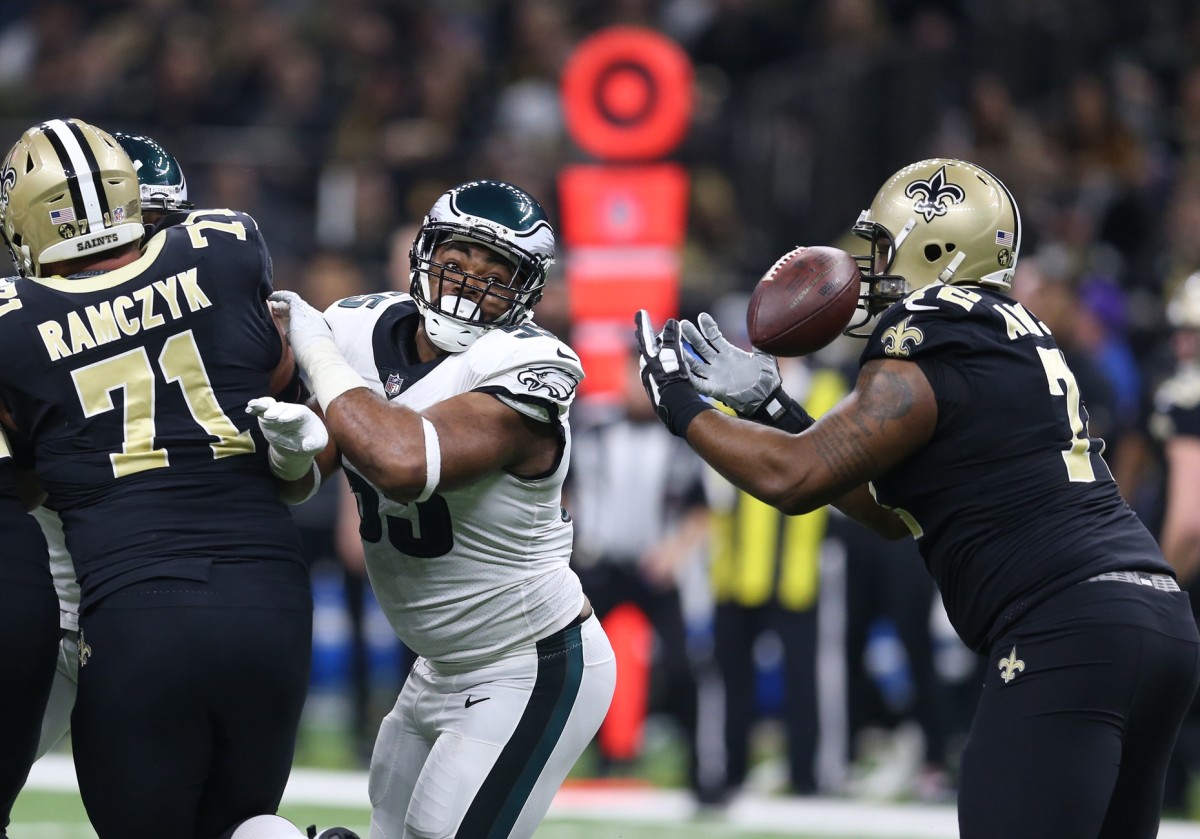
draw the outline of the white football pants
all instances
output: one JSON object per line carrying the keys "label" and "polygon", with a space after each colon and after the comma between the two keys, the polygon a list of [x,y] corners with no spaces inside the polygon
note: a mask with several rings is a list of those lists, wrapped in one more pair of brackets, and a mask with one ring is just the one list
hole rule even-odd
{"label": "white football pants", "polygon": [[391,712],[383,720],[372,756],[369,783],[372,816],[370,839],[414,839],[531,837],[564,779],[600,726],[612,698],[616,676],[615,658],[607,638],[594,614],[584,621],[481,664],[450,666],[418,658]]}
{"label": "white football pants", "polygon": [[68,631],[61,640],[56,670],[46,710],[44,715],[37,755],[39,759],[59,743],[70,729],[70,721],[77,691],[79,659],[79,635],[77,631]]}

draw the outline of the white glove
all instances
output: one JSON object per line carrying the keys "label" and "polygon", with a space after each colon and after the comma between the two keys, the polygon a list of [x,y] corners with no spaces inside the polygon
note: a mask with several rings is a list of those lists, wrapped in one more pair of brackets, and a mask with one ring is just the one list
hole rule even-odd
{"label": "white glove", "polygon": [[284,325],[297,363],[305,374],[310,389],[317,398],[323,410],[327,410],[330,402],[349,390],[367,385],[344,358],[337,347],[331,330],[322,313],[315,309],[293,291],[274,291],[269,297],[272,314]]}
{"label": "white glove", "polygon": [[280,402],[270,397],[262,397],[250,400],[245,411],[257,417],[260,428],[269,444],[269,460],[272,473],[283,480],[297,480],[312,471],[314,457],[325,448],[328,442],[328,433],[321,419],[307,406],[293,403]]}
{"label": "white glove", "polygon": [[286,329],[289,342],[299,364],[306,369],[310,366],[308,357],[314,348],[318,348],[326,341],[333,344],[333,334],[322,313],[303,300],[297,293],[290,291],[274,291],[269,296],[271,311]]}
{"label": "white glove", "polygon": [[699,393],[718,399],[743,416],[751,416],[782,383],[776,358],[760,351],[747,352],[733,345],[722,334],[714,319],[707,313],[702,313],[697,317],[698,326],[687,320],[680,322],[683,335],[696,354],[684,353],[692,384]]}

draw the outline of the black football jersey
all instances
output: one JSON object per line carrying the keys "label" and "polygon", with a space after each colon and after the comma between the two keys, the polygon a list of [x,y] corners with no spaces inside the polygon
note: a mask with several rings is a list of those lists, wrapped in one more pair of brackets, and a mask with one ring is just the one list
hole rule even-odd
{"label": "black football jersey", "polygon": [[1054,592],[1108,570],[1140,570],[1171,573],[1153,538],[1122,498],[1102,457],[1103,441],[1089,436],[1086,409],[1074,378],[1048,328],[1020,304],[997,291],[981,287],[932,284],[888,308],[873,330],[861,360],[902,359],[919,364],[937,398],[938,418],[933,438],[923,449],[872,483],[878,501],[904,517],[942,594],[950,620],[965,643],[984,652],[992,639],[1027,609]]}
{"label": "black football jersey", "polygon": [[148,241],[139,260],[118,269],[89,276],[17,279],[0,286],[0,397],[8,404],[18,427],[31,441],[35,467],[48,494],[47,505],[60,513],[81,584],[83,608],[126,584],[156,577],[204,579],[213,559],[273,559],[300,562],[298,536],[289,512],[279,499],[266,462],[267,448],[254,418],[245,412],[247,400],[268,394],[270,373],[279,361],[282,345],[264,300],[271,289],[271,262],[254,219],[228,209],[193,212],[185,223],[162,230]]}
{"label": "black football jersey", "polygon": [[29,584],[52,584],[49,568],[46,542],[35,519],[26,512],[19,496],[13,468],[13,457],[5,432],[0,429],[0,532],[3,536],[3,545],[0,549],[0,586],[7,582],[19,582]]}

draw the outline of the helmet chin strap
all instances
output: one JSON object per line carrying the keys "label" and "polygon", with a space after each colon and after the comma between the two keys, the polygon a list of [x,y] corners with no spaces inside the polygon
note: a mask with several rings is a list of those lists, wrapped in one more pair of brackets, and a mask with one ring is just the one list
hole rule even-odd
{"label": "helmet chin strap", "polygon": [[[447,295],[440,298],[435,306],[422,305],[423,322],[427,336],[438,347],[447,352],[455,353],[464,351],[472,345],[486,329],[482,324],[463,323],[459,318],[470,319],[478,313],[478,306],[474,302],[455,295]],[[446,315],[447,311],[456,313],[455,319]]]}

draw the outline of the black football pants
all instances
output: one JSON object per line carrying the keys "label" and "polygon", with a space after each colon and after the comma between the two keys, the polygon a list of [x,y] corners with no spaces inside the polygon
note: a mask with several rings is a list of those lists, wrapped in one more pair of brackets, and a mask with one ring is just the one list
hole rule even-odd
{"label": "black football pants", "polygon": [[[0,724],[0,837],[4,836],[12,806],[25,781],[36,753],[42,722],[56,667],[59,637],[59,613],[57,596],[46,565],[43,579],[40,583],[0,580]],[[5,554],[0,560],[16,561]]]}
{"label": "black football pants", "polygon": [[1186,593],[1161,591],[1134,583],[1107,581],[1076,584],[1035,607],[992,645],[984,688],[964,751],[958,804],[961,839],[1149,839],[1157,835],[1166,769],[1179,727],[1200,680],[1200,639]]}
{"label": "black football pants", "polygon": [[80,648],[89,657],[79,671],[78,695],[72,718],[72,744],[81,793],[90,820],[100,839],[211,839],[251,816],[275,813],[290,772],[299,717],[305,700],[310,665],[312,613],[310,609],[232,606],[212,594],[213,604],[202,604],[203,596],[186,590],[203,586],[182,581],[161,581],[165,585],[111,596],[83,616]]}
{"label": "black football pants", "polygon": [[723,603],[715,606],[713,631],[714,653],[724,686],[725,700],[725,786],[734,790],[744,785],[749,767],[752,727],[758,717],[757,696],[757,666],[752,652],[757,638],[766,631],[773,630],[778,634],[784,650],[784,693],[781,712],[786,727],[790,780],[793,793],[812,794],[817,792],[815,766],[819,729],[816,671],[817,639],[817,614],[815,605],[807,611],[792,611],[772,602],[758,607],[746,607]]}

